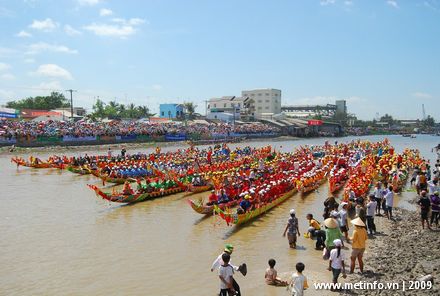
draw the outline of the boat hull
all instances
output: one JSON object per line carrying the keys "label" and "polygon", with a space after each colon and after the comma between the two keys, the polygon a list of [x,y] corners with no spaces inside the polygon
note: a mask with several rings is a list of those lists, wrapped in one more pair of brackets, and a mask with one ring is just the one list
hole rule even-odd
{"label": "boat hull", "polygon": [[226,213],[222,211],[219,207],[215,206],[215,212],[219,214],[227,223],[228,225],[231,224],[239,225],[244,224],[267,212],[276,206],[280,204],[292,196],[297,192],[297,188],[295,188],[285,193],[270,203],[269,203],[251,211],[243,214],[238,214]]}

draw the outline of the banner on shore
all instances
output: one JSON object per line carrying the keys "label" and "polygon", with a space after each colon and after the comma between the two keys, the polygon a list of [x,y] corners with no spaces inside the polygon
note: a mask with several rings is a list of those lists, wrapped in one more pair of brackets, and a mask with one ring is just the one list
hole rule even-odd
{"label": "banner on shore", "polygon": [[74,142],[91,141],[96,141],[97,139],[97,137],[95,136],[83,136],[79,137],[71,136],[64,136],[63,138],[63,142]]}
{"label": "banner on shore", "polygon": [[166,135],[165,136],[165,140],[168,141],[185,141],[186,139],[186,134],[168,134]]}

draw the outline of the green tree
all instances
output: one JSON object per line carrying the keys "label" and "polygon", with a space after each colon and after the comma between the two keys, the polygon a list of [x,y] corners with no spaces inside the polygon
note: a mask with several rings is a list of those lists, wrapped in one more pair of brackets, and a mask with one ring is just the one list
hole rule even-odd
{"label": "green tree", "polygon": [[435,121],[433,117],[429,115],[423,120],[422,121],[422,125],[425,127],[429,127],[427,128],[434,127],[435,123]]}
{"label": "green tree", "polygon": [[189,119],[193,119],[194,117],[195,110],[197,106],[192,102],[185,102],[183,105],[185,109]]}
{"label": "green tree", "polygon": [[120,112],[119,105],[116,101],[110,101],[105,107],[105,115],[110,119],[119,119],[120,117],[119,110]]}
{"label": "green tree", "polygon": [[43,96],[29,97],[21,100],[15,101],[11,101],[6,103],[6,107],[10,108],[19,109],[28,109],[49,110],[58,108],[69,107],[71,103],[65,98],[64,94],[57,92],[53,92],[48,96]]}
{"label": "green tree", "polygon": [[395,122],[395,121],[391,115],[387,114],[386,114],[380,118],[381,123],[382,122],[386,122],[391,125]]}
{"label": "green tree", "polygon": [[95,104],[94,104],[92,108],[93,110],[92,116],[96,119],[97,118],[102,118],[106,117],[105,108],[105,104],[102,100],[98,99],[97,100]]}

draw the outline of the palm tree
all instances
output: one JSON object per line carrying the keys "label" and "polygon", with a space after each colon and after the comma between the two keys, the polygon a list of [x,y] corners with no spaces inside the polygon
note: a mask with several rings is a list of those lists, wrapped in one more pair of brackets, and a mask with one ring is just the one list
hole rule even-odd
{"label": "palm tree", "polygon": [[185,102],[183,105],[185,110],[188,115],[189,119],[193,119],[196,107],[198,106],[193,103],[194,102]]}

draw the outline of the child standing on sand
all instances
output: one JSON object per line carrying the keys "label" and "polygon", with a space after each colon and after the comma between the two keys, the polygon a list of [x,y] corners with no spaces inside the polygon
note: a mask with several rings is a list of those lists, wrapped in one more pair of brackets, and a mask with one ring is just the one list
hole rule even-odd
{"label": "child standing on sand", "polygon": [[270,259],[268,262],[269,266],[266,271],[265,274],[265,278],[266,282],[268,285],[283,286],[287,286],[288,283],[286,281],[282,281],[281,279],[277,277],[277,272],[274,268],[276,262],[274,259]]}
{"label": "child standing on sand", "polygon": [[229,266],[230,256],[227,252],[222,254],[222,259],[223,263],[219,268],[220,288],[220,296],[230,296],[235,295],[235,291],[233,287],[233,279],[234,269],[230,264]]}
{"label": "child standing on sand", "polygon": [[337,284],[340,273],[342,272],[344,279],[346,276],[344,259],[344,255],[341,250],[342,246],[342,242],[339,238],[333,241],[335,248],[336,249],[332,249],[330,253],[329,264],[328,271],[332,271],[333,277],[333,283]]}
{"label": "child standing on sand", "polygon": [[296,264],[296,268],[297,272],[293,273],[291,281],[289,286],[292,292],[292,296],[303,296],[304,294],[304,289],[305,291],[308,287],[307,278],[301,273],[304,271],[305,267],[306,266],[302,263],[300,262]]}

